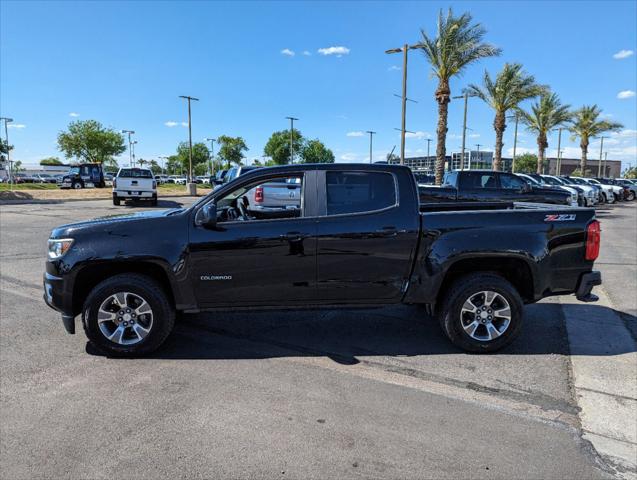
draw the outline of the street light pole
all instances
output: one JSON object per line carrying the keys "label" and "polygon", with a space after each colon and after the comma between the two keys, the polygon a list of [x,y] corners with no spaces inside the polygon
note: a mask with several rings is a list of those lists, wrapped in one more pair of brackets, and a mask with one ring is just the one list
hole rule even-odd
{"label": "street light pole", "polygon": [[368,133],[370,137],[369,154],[369,161],[371,165],[372,163],[372,138],[375,133],[376,135],[376,132],[372,131],[368,131],[365,133]]}
{"label": "street light pole", "polygon": [[[604,172],[603,178],[607,178],[607,159],[608,151],[604,152],[604,159],[603,174]],[[609,174],[608,176],[610,176]]]}
{"label": "street light pole", "polygon": [[476,144],[477,148],[477,151],[479,159],[479,168],[482,168],[482,159],[480,150],[481,144]]}
{"label": "street light pole", "polygon": [[407,76],[408,54],[408,50],[418,48],[418,44],[412,45],[404,44],[402,48],[398,48],[390,49],[385,51],[386,54],[403,53],[403,67],[402,90],[402,107],[401,130],[401,155],[400,164],[404,166],[405,154],[406,112],[407,90]]}
{"label": "street light pole", "polygon": [[10,157],[9,139],[8,132],[8,123],[14,122],[12,118],[4,117],[0,117],[0,120],[4,120],[5,124],[5,134],[7,153],[8,174],[8,178],[10,185],[10,189],[13,190],[12,164]]}
{"label": "street light pole", "polygon": [[556,167],[556,171],[559,176],[560,159],[562,157],[560,156],[561,146],[561,136],[563,128],[561,126],[558,130],[558,143],[557,152]]}
{"label": "street light pole", "polygon": [[461,158],[461,164],[460,169],[464,171],[464,160],[466,140],[467,121],[468,99],[469,94],[465,91],[464,95],[451,97],[454,99],[459,99],[464,98],[464,102],[463,125],[462,137]]}
{"label": "street light pole", "polygon": [[[199,101],[199,99],[194,97],[181,95],[183,96],[179,96],[179,97],[187,100],[188,106],[188,118],[189,140],[189,167],[188,182],[192,184],[192,140],[191,117],[191,101]],[[194,188],[194,193],[196,193],[196,185]]]}
{"label": "street light pole", "polygon": [[131,169],[134,165],[133,166],[132,148],[131,135],[136,133],[134,132],[136,131],[128,130],[121,130],[121,133],[128,134],[129,154],[129,162]]}
{"label": "street light pole", "polygon": [[289,119],[291,124],[290,131],[290,163],[293,164],[294,162],[294,147],[293,143],[294,125],[294,121],[300,119],[293,117],[289,116],[285,119]]}
{"label": "street light pole", "polygon": [[519,112],[516,111],[515,116],[514,140],[513,150],[513,154],[511,171],[515,173],[515,164],[516,156],[517,144],[518,130],[519,116]]}
{"label": "street light pole", "polygon": [[[608,138],[607,137],[601,136],[600,153],[599,157],[598,170],[598,177],[601,177],[602,155],[603,155],[603,144],[604,138]],[[582,176],[585,176],[585,174],[586,173],[582,172]]]}
{"label": "street light pole", "polygon": [[132,163],[133,164],[130,166],[134,168],[136,164],[134,148],[134,146],[139,142],[135,140],[136,141],[131,142],[132,150]]}
{"label": "street light pole", "polygon": [[214,151],[214,142],[217,140],[214,138],[206,138],[206,141],[210,141],[211,143],[211,155],[209,168],[210,172],[210,175],[213,175],[213,171]]}

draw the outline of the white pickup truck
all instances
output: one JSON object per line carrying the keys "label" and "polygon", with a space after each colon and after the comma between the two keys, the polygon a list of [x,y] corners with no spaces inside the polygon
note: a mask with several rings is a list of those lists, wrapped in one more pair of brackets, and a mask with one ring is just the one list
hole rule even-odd
{"label": "white pickup truck", "polygon": [[267,182],[252,189],[246,194],[248,203],[247,209],[252,212],[279,210],[297,210],[301,208],[301,183],[300,178],[281,178]]}
{"label": "white pickup truck", "polygon": [[157,206],[157,183],[151,170],[143,168],[120,168],[116,176],[113,180],[113,189],[112,193],[114,205],[120,205],[121,200],[150,200],[153,206]]}

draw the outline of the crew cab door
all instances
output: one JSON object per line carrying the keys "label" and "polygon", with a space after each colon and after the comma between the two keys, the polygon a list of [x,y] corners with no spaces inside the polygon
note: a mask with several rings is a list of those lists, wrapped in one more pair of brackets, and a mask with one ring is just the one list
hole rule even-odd
{"label": "crew cab door", "polygon": [[458,200],[463,201],[500,201],[504,200],[502,191],[499,184],[496,172],[482,171],[465,171],[458,174]]}
{"label": "crew cab door", "polygon": [[320,215],[318,225],[318,297],[325,303],[389,303],[400,300],[410,271],[419,231],[419,215],[416,188],[410,173],[398,175],[390,171],[348,168],[343,170],[331,169],[317,172]]}
{"label": "crew cab door", "polygon": [[526,202],[538,201],[541,195],[541,192],[534,192],[532,187],[524,180],[512,174],[506,173],[498,173],[502,192],[502,199],[504,200]]}
{"label": "crew cab door", "polygon": [[[215,199],[218,215],[217,228],[211,229],[192,223],[190,239],[189,274],[196,299],[200,307],[240,307],[254,305],[283,305],[306,304],[315,300],[316,292],[316,183],[314,171],[302,171],[273,176],[260,175],[257,180],[252,175],[246,180],[238,180],[220,190]],[[265,210],[250,202],[249,192],[258,186],[281,178],[298,180],[301,186],[301,208],[291,208],[287,206]]]}

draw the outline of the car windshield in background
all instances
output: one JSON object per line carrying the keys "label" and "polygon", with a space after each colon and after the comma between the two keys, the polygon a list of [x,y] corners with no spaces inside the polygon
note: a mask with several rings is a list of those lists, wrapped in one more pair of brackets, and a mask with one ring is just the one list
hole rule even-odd
{"label": "car windshield in background", "polygon": [[125,178],[152,178],[152,174],[150,170],[137,169],[133,168],[131,169],[123,169],[119,171],[118,177]]}

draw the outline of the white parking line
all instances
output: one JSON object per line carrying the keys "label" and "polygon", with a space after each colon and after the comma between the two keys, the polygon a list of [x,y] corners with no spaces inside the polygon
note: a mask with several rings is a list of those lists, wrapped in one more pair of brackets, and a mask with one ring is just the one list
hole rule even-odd
{"label": "white parking line", "polygon": [[637,346],[622,320],[613,309],[611,302],[603,288],[597,287],[594,292],[600,297],[599,302],[591,304],[580,304],[573,296],[560,298],[564,313],[570,348],[574,388],[578,405],[581,409],[580,418],[584,438],[592,443],[597,451],[622,478],[637,479]]}

